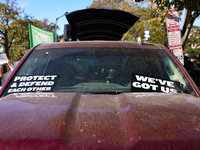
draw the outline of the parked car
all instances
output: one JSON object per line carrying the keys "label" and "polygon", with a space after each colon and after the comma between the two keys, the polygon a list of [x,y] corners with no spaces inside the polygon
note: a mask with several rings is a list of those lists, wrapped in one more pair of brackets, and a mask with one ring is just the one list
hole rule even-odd
{"label": "parked car", "polygon": [[0,92],[1,97],[0,102],[0,149],[29,149],[42,149],[40,150],[51,149],[61,150],[68,149],[138,149],[151,149],[155,150],[166,149],[199,149],[200,145],[200,109],[199,90],[178,59],[165,47],[159,44],[150,44],[146,43],[140,44],[136,42],[108,41],[69,41],[67,42],[58,42],[38,45],[30,50],[20,61],[11,74],[2,88]]}

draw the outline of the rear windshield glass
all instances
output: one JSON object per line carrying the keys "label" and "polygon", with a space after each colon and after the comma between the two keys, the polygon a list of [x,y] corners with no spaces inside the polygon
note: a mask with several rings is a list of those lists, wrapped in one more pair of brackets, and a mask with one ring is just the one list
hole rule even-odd
{"label": "rear windshield glass", "polygon": [[132,49],[110,48],[68,48],[66,49],[52,49],[34,50],[13,78],[4,95],[22,92],[68,92],[93,93],[109,93],[132,92],[136,91],[141,92],[150,92],[154,91],[171,93],[182,92],[195,95],[192,88],[182,73],[165,50],[141,49]]}

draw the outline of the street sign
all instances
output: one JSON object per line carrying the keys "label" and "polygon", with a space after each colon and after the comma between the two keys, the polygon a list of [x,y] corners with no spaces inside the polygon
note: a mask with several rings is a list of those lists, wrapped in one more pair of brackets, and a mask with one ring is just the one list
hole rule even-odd
{"label": "street sign", "polygon": [[144,34],[145,40],[150,40],[151,34],[151,30],[145,30],[145,36]]}
{"label": "street sign", "polygon": [[167,34],[168,38],[168,44],[171,52],[175,53],[174,54],[179,60],[182,64],[184,64],[183,55],[182,45],[180,32],[179,25],[179,15],[177,11],[175,10],[177,9],[172,9],[174,10],[168,10],[167,13],[168,13],[166,17]]}

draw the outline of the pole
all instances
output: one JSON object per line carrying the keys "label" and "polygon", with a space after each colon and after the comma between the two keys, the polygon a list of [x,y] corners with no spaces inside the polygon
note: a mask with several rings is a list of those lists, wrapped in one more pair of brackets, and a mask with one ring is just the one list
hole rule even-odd
{"label": "pole", "polygon": [[[141,18],[144,22],[145,23],[144,27],[145,29],[144,30],[146,31],[146,20],[143,18],[139,16],[135,15],[136,16],[139,18]],[[143,41],[146,42],[146,41],[147,40]]]}
{"label": "pole", "polygon": [[57,42],[57,23],[58,19],[68,14],[68,12],[67,12],[61,16],[56,18],[56,20],[55,25],[56,23],[55,30],[55,42]]}
{"label": "pole", "polygon": [[[146,32],[146,20],[144,18],[138,17],[140,18],[144,21],[145,25],[144,29],[145,28],[144,32],[145,30]],[[146,40],[143,41],[146,42]]]}

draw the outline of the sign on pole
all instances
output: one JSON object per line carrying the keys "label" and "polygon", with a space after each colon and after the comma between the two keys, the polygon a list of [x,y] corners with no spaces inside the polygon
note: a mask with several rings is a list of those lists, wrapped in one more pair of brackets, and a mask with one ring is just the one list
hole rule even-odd
{"label": "sign on pole", "polygon": [[174,10],[168,10],[167,13],[168,13],[166,17],[167,34],[168,38],[168,43],[170,51],[172,51],[174,55],[178,58],[181,63],[184,64],[183,55],[182,45],[181,38],[180,30],[179,25],[179,15],[176,9],[172,9]]}
{"label": "sign on pole", "polygon": [[34,26],[30,24],[29,25],[29,32],[30,44],[30,48],[31,48],[37,45],[37,44],[50,43],[55,42],[55,39],[54,32],[46,31]]}
{"label": "sign on pole", "polygon": [[145,30],[145,36],[144,34],[145,40],[150,40],[151,34],[151,30]]}

